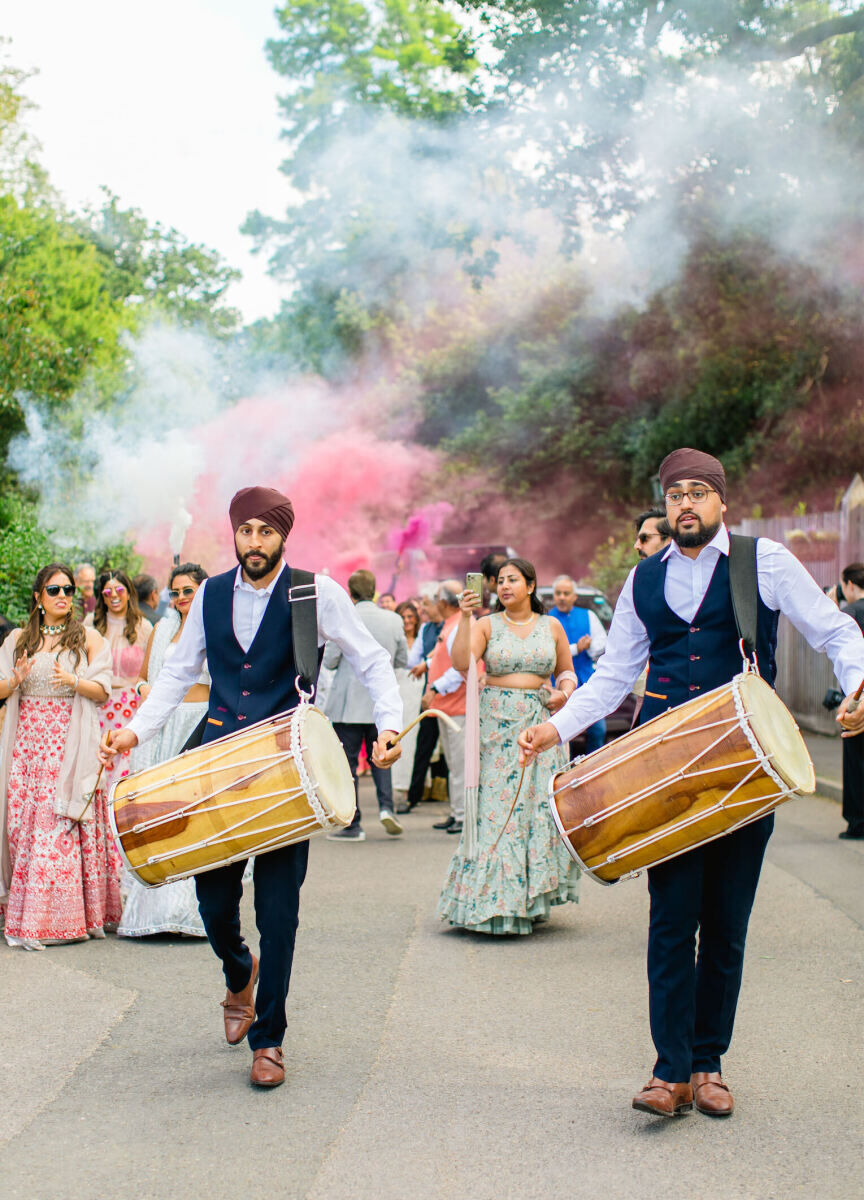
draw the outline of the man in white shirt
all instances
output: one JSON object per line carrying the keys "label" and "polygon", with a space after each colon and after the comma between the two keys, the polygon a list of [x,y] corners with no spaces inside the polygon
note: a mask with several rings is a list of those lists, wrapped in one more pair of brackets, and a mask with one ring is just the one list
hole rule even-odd
{"label": "man in white shirt", "polygon": [[[293,646],[291,575],[283,559],[284,543],[293,525],[294,513],[289,499],[273,488],[242,488],[229,506],[239,568],[207,579],[196,593],[176,649],[134,719],[100,748],[103,762],[153,736],[197,680],[206,658],[212,679],[204,741],[208,742],[294,707],[299,701]],[[299,894],[308,862],[308,840],[257,855],[254,870],[256,920],[260,936],[260,965],[241,935],[239,909],[246,859],[195,876],[199,908],[209,941],[222,963],[228,990],[223,1004],[225,1032],[229,1044],[238,1044],[248,1035],[253,1058],[250,1082],[261,1087],[276,1087],[285,1080],[281,1046],[286,1026],[285,1011],[299,911]],[[335,643],[372,695],[378,735],[372,754],[377,766],[388,767],[399,757],[399,747],[390,745],[402,722],[402,700],[389,656],[360,621],[345,591],[329,577],[316,574],[318,645]]]}
{"label": "man in white shirt", "polygon": [[[729,535],[724,524],[726,480],[722,465],[712,456],[685,447],[666,457],[659,470],[673,542],[666,549],[643,560],[630,574],[619,598],[604,654],[593,676],[550,721],[527,729],[518,739],[524,753],[537,753],[569,739],[620,704],[649,660],[649,671],[641,722],[729,681],[742,667],[729,583]],[[651,905],[648,952],[650,1027],[658,1056],[650,1083],[633,1101],[634,1108],[670,1118],[693,1107],[710,1116],[730,1116],[734,1101],[721,1076],[721,1058],[730,1043],[741,978],[747,927],[767,842],[773,828],[773,813],[720,838],[648,870]],[[782,611],[815,648],[828,654],[846,695],[837,719],[850,736],[864,730],[864,708],[848,713],[851,696],[864,677],[864,642],[855,623],[838,610],[787,548],[763,538],[756,543],[757,591],[756,656],[762,676],[773,685],[777,622]]]}

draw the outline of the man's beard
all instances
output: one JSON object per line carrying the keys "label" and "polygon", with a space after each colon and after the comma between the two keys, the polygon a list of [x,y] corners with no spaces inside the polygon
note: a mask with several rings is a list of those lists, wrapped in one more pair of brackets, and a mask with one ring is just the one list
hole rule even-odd
{"label": "man's beard", "polygon": [[276,567],[283,555],[284,540],[282,540],[277,550],[270,556],[263,555],[263,561],[259,564],[253,566],[249,564],[248,559],[253,556],[258,557],[257,553],[249,552],[242,556],[235,545],[235,554],[239,563],[250,580],[257,580],[263,578]]}
{"label": "man's beard", "polygon": [[672,538],[680,548],[696,548],[708,544],[716,534],[722,522],[718,521],[712,525],[706,525],[698,515],[694,514],[699,524],[697,529],[689,532],[682,532],[676,525],[672,533]]}

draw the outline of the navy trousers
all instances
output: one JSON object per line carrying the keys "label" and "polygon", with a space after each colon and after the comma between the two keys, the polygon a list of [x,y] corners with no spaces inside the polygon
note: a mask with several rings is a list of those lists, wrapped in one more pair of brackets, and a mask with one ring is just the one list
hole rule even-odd
{"label": "navy trousers", "polygon": [[716,1072],[721,1070],[721,1058],[730,1045],[741,981],[747,930],[765,851],[774,826],[773,813],[735,832],[648,870],[650,917],[648,952],[649,1006],[652,1038],[658,1055],[653,1074],[669,1083],[688,1082],[692,1072]]}
{"label": "navy trousers", "polygon": [[[281,1046],[286,1028],[286,1001],[289,988],[298,918],[300,889],[305,878],[308,860],[308,840],[257,856],[254,863],[254,905],[260,944],[259,976],[255,1005],[256,1018],[247,1036],[251,1050]],[[200,914],[211,946],[222,962],[227,988],[234,993],[240,991],[249,983],[253,959],[241,933],[239,907],[243,890],[242,879],[247,859],[195,876]]]}

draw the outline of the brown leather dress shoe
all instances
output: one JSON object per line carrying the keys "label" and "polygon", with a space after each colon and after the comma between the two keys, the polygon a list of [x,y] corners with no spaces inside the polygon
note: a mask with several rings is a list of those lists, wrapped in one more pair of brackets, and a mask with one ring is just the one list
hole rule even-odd
{"label": "brown leather dress shoe", "polygon": [[698,1111],[706,1115],[721,1117],[731,1116],[734,1109],[734,1100],[728,1087],[722,1081],[720,1072],[700,1072],[691,1074],[691,1084],[693,1089],[695,1105]]}
{"label": "brown leather dress shoe", "polygon": [[283,1051],[278,1047],[268,1047],[253,1051],[253,1062],[250,1074],[250,1081],[253,1085],[261,1087],[276,1087],[281,1085],[284,1081]]}
{"label": "brown leather dress shoe", "polygon": [[653,1076],[650,1081],[632,1101],[632,1108],[665,1117],[673,1117],[681,1113],[691,1111],[693,1106],[693,1092],[690,1083],[670,1083]]}
{"label": "brown leather dress shoe", "polygon": [[225,1035],[229,1045],[236,1045],[242,1042],[255,1019],[254,990],[258,975],[259,959],[252,955],[252,972],[249,982],[241,992],[233,993],[229,989],[226,993],[226,998],[223,1002]]}

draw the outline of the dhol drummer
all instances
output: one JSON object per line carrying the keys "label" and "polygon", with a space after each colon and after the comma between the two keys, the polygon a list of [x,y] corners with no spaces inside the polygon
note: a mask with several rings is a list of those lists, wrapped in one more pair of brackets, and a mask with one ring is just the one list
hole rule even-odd
{"label": "dhol drummer", "polygon": [[[671,453],[659,467],[672,541],[666,550],[641,561],[628,577],[618,601],[605,652],[593,676],[550,721],[527,729],[519,738],[523,753],[537,753],[572,738],[620,705],[648,660],[649,671],[640,723],[729,682],[743,667],[730,591],[728,530],[724,524],[726,481],[722,463],[706,453],[684,447]],[[650,1082],[633,1101],[633,1108],[668,1117],[695,1108],[711,1116],[729,1116],[734,1100],[721,1075],[721,1060],[730,1043],[742,973],[747,926],[774,817],[771,813],[719,839],[649,869],[650,919],[648,945],[649,1016],[657,1058]],[[833,605],[799,561],[782,545],[761,537],[756,546],[758,599],[756,653],[761,676],[773,686],[778,615],[783,612],[814,648],[828,654],[846,696],[837,719],[850,736],[864,730],[864,706],[847,714],[852,694],[864,678],[864,641],[856,624]]]}
{"label": "dhol drummer", "polygon": [[[249,487],[235,494],[229,509],[239,567],[205,581],[196,594],[175,654],[168,660],[137,716],[99,750],[104,762],[153,736],[197,680],[206,658],[212,681],[204,743],[294,708],[299,702],[291,629],[290,574],[283,559],[283,546],[295,520],[292,504],[281,492],[265,487]],[[251,953],[241,934],[239,908],[245,859],[198,875],[195,880],[199,907],[208,939],[222,963],[228,990],[223,1006],[226,1041],[235,1046],[247,1036],[253,1054],[250,1081],[260,1087],[276,1087],[284,1081],[282,1043],[286,1027],[286,1005],[298,920],[299,894],[307,869],[308,840],[259,855],[254,864],[255,911],[260,940],[260,961]],[[362,624],[345,590],[328,577],[316,574],[318,642],[334,641],[372,695],[378,735],[372,760],[386,768],[399,758],[400,747],[390,745],[403,720],[400,692],[388,655]]]}

